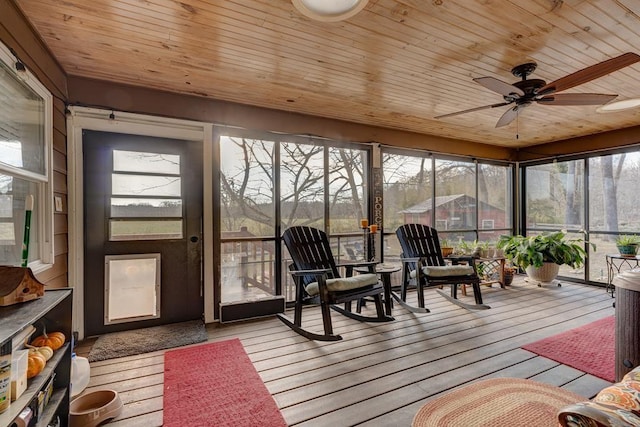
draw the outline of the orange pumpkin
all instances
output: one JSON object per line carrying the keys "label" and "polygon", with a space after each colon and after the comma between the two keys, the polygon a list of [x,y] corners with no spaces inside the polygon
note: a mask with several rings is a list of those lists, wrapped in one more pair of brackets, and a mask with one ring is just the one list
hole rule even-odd
{"label": "orange pumpkin", "polygon": [[52,348],[48,346],[38,346],[40,347],[30,345],[25,343],[25,347],[26,347],[31,351],[33,352],[37,352],[44,356],[46,361],[47,361],[52,357],[54,353]]}
{"label": "orange pumpkin", "polygon": [[64,343],[66,339],[65,335],[60,332],[54,332],[47,334],[46,332],[42,333],[44,334],[37,337],[32,341],[31,345],[38,347],[47,346],[51,348],[52,350],[56,350],[61,347]]}
{"label": "orange pumpkin", "polygon": [[43,355],[36,351],[30,351],[28,356],[27,379],[32,378],[39,374],[44,368],[46,364],[46,360]]}

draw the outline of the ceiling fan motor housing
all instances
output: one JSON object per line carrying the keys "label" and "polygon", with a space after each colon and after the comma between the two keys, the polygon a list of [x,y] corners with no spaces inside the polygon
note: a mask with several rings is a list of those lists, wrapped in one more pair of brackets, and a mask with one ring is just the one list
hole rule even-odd
{"label": "ceiling fan motor housing", "polygon": [[541,79],[530,79],[528,80],[524,80],[513,83],[513,87],[514,86],[522,90],[526,94],[523,96],[519,96],[516,94],[504,96],[505,101],[510,102],[516,101],[517,102],[521,101],[524,102],[533,100],[537,93],[537,90],[544,86],[545,86],[546,82]]}

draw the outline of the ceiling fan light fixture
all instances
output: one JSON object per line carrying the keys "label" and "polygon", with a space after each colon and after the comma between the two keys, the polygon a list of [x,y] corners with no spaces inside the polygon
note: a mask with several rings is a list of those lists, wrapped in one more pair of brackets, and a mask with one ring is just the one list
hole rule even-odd
{"label": "ceiling fan light fixture", "polygon": [[292,0],[294,7],[304,15],[315,20],[327,22],[335,22],[347,19],[353,16],[362,10],[368,2],[368,0]]}
{"label": "ceiling fan light fixture", "polygon": [[596,111],[602,113],[611,112],[615,112],[635,108],[640,107],[640,98],[631,98],[629,99],[621,100],[608,103],[597,108]]}

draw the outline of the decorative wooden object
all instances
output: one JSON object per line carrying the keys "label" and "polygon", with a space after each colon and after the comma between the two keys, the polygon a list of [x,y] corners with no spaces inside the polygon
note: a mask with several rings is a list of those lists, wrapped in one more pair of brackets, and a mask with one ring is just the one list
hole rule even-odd
{"label": "decorative wooden object", "polygon": [[36,299],[44,296],[44,285],[37,280],[29,267],[0,266],[0,306],[7,306]]}

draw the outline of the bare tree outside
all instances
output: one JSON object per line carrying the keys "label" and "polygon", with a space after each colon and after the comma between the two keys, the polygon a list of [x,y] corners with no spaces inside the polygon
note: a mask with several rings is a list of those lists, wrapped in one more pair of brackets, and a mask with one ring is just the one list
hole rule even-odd
{"label": "bare tree outside", "polygon": [[[309,143],[272,139],[258,139],[239,136],[221,136],[220,141],[221,166],[220,175],[220,191],[222,246],[222,300],[227,302],[245,298],[264,298],[274,294],[276,280],[274,273],[277,250],[275,239],[279,211],[280,229],[283,230],[293,225],[308,225],[323,229],[328,218],[331,229],[329,233],[351,233],[359,231],[359,219],[366,215],[367,209],[366,187],[368,168],[366,161],[367,150],[326,146],[324,142],[310,140]],[[283,279],[285,295],[289,298],[291,287],[286,285],[288,278],[285,267]],[[341,247],[346,247],[347,238],[342,240]],[[358,242],[363,239],[356,235]]]}

